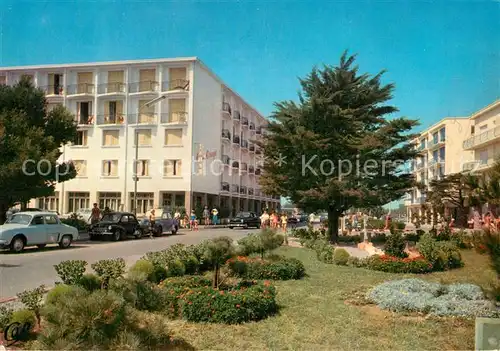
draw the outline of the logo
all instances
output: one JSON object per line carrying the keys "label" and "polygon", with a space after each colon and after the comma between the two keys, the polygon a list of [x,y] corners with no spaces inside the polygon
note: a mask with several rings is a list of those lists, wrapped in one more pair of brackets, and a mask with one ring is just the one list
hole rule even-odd
{"label": "logo", "polygon": [[32,324],[28,322],[23,323],[15,322],[6,327],[4,333],[4,340],[11,341],[10,345],[11,345],[19,341],[24,341],[28,339],[30,332],[32,328]]}

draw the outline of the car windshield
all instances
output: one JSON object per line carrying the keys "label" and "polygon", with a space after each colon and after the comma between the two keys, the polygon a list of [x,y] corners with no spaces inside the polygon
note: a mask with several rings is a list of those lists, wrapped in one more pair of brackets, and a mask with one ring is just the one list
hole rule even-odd
{"label": "car windshield", "polygon": [[250,213],[248,212],[239,212],[236,217],[237,218],[246,218],[250,217]]}
{"label": "car windshield", "polygon": [[121,217],[121,214],[107,214],[103,216],[101,220],[103,221],[110,222],[116,222],[120,221]]}
{"label": "car windshield", "polygon": [[8,223],[25,224],[29,224],[31,222],[32,216],[25,214],[14,214],[7,222]]}

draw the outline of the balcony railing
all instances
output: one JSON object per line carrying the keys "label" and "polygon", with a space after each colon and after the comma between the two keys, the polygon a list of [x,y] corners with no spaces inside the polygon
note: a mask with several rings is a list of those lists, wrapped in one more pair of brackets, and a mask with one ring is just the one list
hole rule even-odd
{"label": "balcony railing", "polygon": [[250,122],[249,125],[249,130],[255,130],[255,124],[252,122]]}
{"label": "balcony railing", "polygon": [[128,119],[128,123],[132,125],[135,124],[156,124],[157,122],[157,114],[155,113],[141,113],[137,114],[130,114]]}
{"label": "balcony railing", "polygon": [[76,84],[68,85],[67,90],[67,94],[70,95],[77,95],[81,94],[86,95],[91,95],[95,93],[95,88],[94,84],[84,83],[79,83],[81,84]]}
{"label": "balcony railing", "polygon": [[232,163],[232,167],[238,169],[239,169],[239,162],[237,161],[233,161]]}
{"label": "balcony railing", "polygon": [[425,144],[420,143],[420,144],[417,148],[417,152],[421,152],[427,149],[427,145],[424,143]]}
{"label": "balcony railing", "polygon": [[226,182],[222,182],[221,185],[221,191],[225,192],[229,192],[230,190],[230,184]]}
{"label": "balcony railing", "polygon": [[242,117],[242,126],[249,126],[249,122],[247,117]]}
{"label": "balcony railing", "polygon": [[255,145],[251,144],[249,146],[249,150],[250,152],[254,152],[255,150]]}
{"label": "balcony railing", "polygon": [[163,82],[162,86],[162,90],[164,91],[181,90],[188,90],[189,86],[189,80],[183,79],[175,79],[168,82]]}
{"label": "balcony railing", "polygon": [[231,192],[235,193],[239,193],[239,186],[235,184],[232,184],[231,187]]}
{"label": "balcony railing", "polygon": [[226,102],[225,101],[222,105],[222,109],[225,113],[226,112],[231,115],[232,114],[232,110],[230,104]]}
{"label": "balcony railing", "polygon": [[467,149],[466,150],[475,148],[481,145],[491,141],[496,140],[499,136],[500,138],[500,126],[497,126],[479,134],[471,137],[472,138],[466,139],[463,143],[463,149]]}
{"label": "balcony railing", "polygon": [[242,162],[240,165],[240,170],[245,171],[249,170],[248,169],[248,167],[247,163]]}
{"label": "balcony railing", "polygon": [[108,83],[98,84],[98,94],[104,94],[121,93],[125,93],[126,91],[126,84],[121,82],[112,82]]}
{"label": "balcony railing", "polygon": [[240,112],[237,109],[235,112],[234,110],[233,119],[234,119],[239,121],[241,118]]}
{"label": "balcony railing", "polygon": [[76,118],[77,124],[80,126],[84,125],[88,125],[89,126],[93,124],[94,120],[94,116],[90,115],[77,115]]}
{"label": "balcony railing", "polygon": [[134,82],[129,84],[129,91],[130,93],[149,92],[154,92],[158,91],[158,87],[159,83],[156,81],[141,81],[139,82]]}
{"label": "balcony railing", "polygon": [[188,113],[183,111],[172,111],[168,113],[162,113],[161,116],[161,123],[181,124],[185,124],[187,123]]}
{"label": "balcony railing", "polygon": [[248,195],[253,196],[254,194],[254,189],[252,188],[248,188]]}
{"label": "balcony railing", "polygon": [[58,96],[62,96],[64,92],[64,89],[62,85],[47,85],[40,88],[48,95],[50,96],[53,95]]}
{"label": "balcony railing", "polygon": [[222,155],[222,163],[225,165],[230,165],[231,163],[230,157],[227,155]]}
{"label": "balcony railing", "polygon": [[247,149],[249,144],[248,145],[248,141],[246,140],[241,140],[241,146],[242,148]]}
{"label": "balcony railing", "polygon": [[231,140],[231,134],[229,130],[227,129],[222,129],[221,137],[224,139],[229,140]]}
{"label": "balcony railing", "polygon": [[122,114],[102,114],[97,116],[97,124],[100,125],[121,125],[123,124],[125,120],[125,116]]}
{"label": "balcony railing", "polygon": [[444,158],[439,157],[437,158],[431,158],[428,162],[429,166],[433,166],[437,164],[440,164],[445,162]]}
{"label": "balcony railing", "polygon": [[239,190],[240,190],[240,194],[246,194],[247,192],[247,188],[245,186],[241,186]]}
{"label": "balcony railing", "polygon": [[250,165],[248,168],[248,172],[252,174],[253,174],[255,170],[254,166]]}
{"label": "balcony railing", "polygon": [[467,172],[483,169],[487,168],[495,162],[495,159],[479,159],[481,160],[476,160],[467,162],[462,165],[462,171]]}
{"label": "balcony railing", "polygon": [[255,168],[255,175],[261,175],[261,169],[257,168],[256,170]]}
{"label": "balcony railing", "polygon": [[240,140],[239,136],[234,136],[233,138],[233,142],[234,144],[238,144],[238,145],[240,144]]}
{"label": "balcony railing", "polygon": [[445,143],[445,139],[443,138],[437,138],[439,139],[434,139],[428,142],[428,148],[431,149],[444,143]]}

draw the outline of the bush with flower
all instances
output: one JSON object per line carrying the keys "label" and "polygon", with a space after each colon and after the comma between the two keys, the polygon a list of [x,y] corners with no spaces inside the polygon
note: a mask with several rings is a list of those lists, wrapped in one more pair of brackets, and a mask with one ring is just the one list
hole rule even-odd
{"label": "bush with flower", "polygon": [[429,273],[433,271],[433,265],[427,260],[424,257],[420,256],[412,258],[406,257],[407,258],[402,258],[386,255],[375,255],[370,257],[365,260],[365,266],[370,269],[380,271],[391,273],[407,273],[420,274]]}
{"label": "bush with flower", "polygon": [[294,258],[288,258],[280,256],[272,256],[264,259],[257,257],[238,256],[228,260],[227,265],[231,275],[242,278],[249,279],[259,279],[286,280],[299,279],[303,277],[305,273],[305,269],[303,264],[301,261]]}

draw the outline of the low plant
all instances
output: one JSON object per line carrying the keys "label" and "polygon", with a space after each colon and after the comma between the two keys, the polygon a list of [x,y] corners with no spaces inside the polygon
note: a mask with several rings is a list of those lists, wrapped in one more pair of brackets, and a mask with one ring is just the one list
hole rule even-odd
{"label": "low plant", "polygon": [[347,265],[348,260],[350,256],[348,252],[345,249],[341,248],[335,248],[333,252],[333,263],[335,263],[337,265],[343,265],[343,266]]}
{"label": "low plant", "polygon": [[72,285],[77,284],[82,277],[86,270],[87,262],[82,260],[67,260],[60,263],[54,266],[56,272],[64,284]]}
{"label": "low plant", "polygon": [[299,279],[303,277],[305,273],[305,268],[301,261],[294,258],[276,257],[272,259],[251,258],[243,256],[237,256],[239,257],[228,259],[227,264],[231,275],[247,279],[259,279],[284,280]]}
{"label": "low plant", "polygon": [[52,304],[57,305],[60,299],[66,295],[70,293],[76,289],[80,288],[73,285],[59,284],[58,284],[48,292],[46,297],[45,300],[45,305],[50,304]]}
{"label": "low plant", "polygon": [[[13,312],[11,316],[10,320],[8,324],[19,323],[23,325],[28,325],[30,326],[29,331],[30,333],[37,324],[39,328],[38,319],[33,310],[29,309],[21,309]],[[9,338],[13,335],[8,335]]]}
{"label": "low plant", "polygon": [[60,218],[61,223],[77,228],[79,231],[83,231],[88,229],[88,224],[82,217],[75,213],[72,213],[69,218]]}
{"label": "low plant", "polygon": [[101,260],[96,262],[91,265],[91,267],[99,277],[101,281],[101,288],[107,289],[108,286],[111,279],[116,279],[123,276],[125,272],[125,262],[123,258],[117,258],[115,259],[111,259]]}
{"label": "low plant", "polygon": [[90,273],[88,274],[84,274],[80,279],[77,285],[81,287],[90,292],[92,292],[101,288],[102,283],[100,278],[95,274]]}
{"label": "low plant", "polygon": [[441,316],[476,317],[493,317],[498,316],[498,312],[492,302],[486,299],[481,289],[477,286],[470,284],[460,284],[444,285],[437,283],[433,283],[418,279],[404,279],[402,280],[388,281],[377,286],[368,292],[367,298],[381,308],[387,310],[395,312],[418,312],[432,315]]}
{"label": "low plant", "polygon": [[33,312],[36,318],[37,326],[40,327],[41,321],[41,310],[42,306],[43,298],[46,292],[46,289],[44,285],[42,285],[34,289],[27,290],[17,295],[20,300],[27,308]]}
{"label": "low plant", "polygon": [[386,239],[384,247],[384,251],[387,255],[396,257],[401,258],[405,258],[409,255],[405,252],[406,244],[405,240],[401,232],[401,231],[394,229],[394,227],[391,227],[391,233]]}
{"label": "low plant", "polygon": [[174,259],[168,263],[166,271],[167,273],[167,277],[173,277],[182,276],[186,274],[186,268],[184,264],[181,259]]}
{"label": "low plant", "polygon": [[13,312],[14,312],[13,309],[9,308],[5,306],[0,306],[0,331],[3,331],[9,324],[9,323],[11,320]]}
{"label": "low plant", "polygon": [[391,273],[404,273],[421,274],[433,272],[433,265],[423,257],[407,258],[401,258],[385,255],[380,256],[378,255],[374,255],[363,260],[364,262],[357,265],[359,267],[365,267],[369,269]]}
{"label": "low plant", "polygon": [[284,236],[276,233],[276,231],[269,229],[263,229],[262,231],[256,234],[251,234],[242,239],[238,243],[238,253],[241,255],[250,255],[256,253],[260,254],[262,259],[266,253],[277,248],[283,244],[284,240]]}
{"label": "low plant", "polygon": [[459,249],[452,241],[438,241],[433,237],[431,233],[427,233],[422,236],[417,244],[417,248],[421,255],[432,264],[434,270],[436,271],[445,270],[462,267],[463,263]]}
{"label": "low plant", "polygon": [[348,244],[355,244],[359,243],[363,241],[363,238],[359,235],[343,235],[338,237],[338,241],[339,243]]}
{"label": "low plant", "polygon": [[208,241],[205,247],[205,251],[203,256],[207,262],[210,262],[213,268],[213,272],[212,285],[214,288],[218,288],[220,281],[219,282],[220,270],[221,266],[224,265],[227,260],[233,256],[235,252],[232,239],[228,237],[219,237]]}
{"label": "low plant", "polygon": [[152,282],[147,280],[147,276],[142,273],[139,274],[135,273],[131,276],[126,278],[119,278],[111,281],[109,288],[111,290],[122,296],[129,305],[139,310],[152,312],[161,311],[164,307],[164,291]]}

